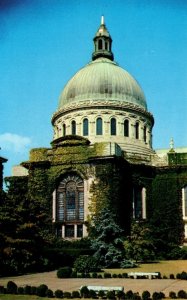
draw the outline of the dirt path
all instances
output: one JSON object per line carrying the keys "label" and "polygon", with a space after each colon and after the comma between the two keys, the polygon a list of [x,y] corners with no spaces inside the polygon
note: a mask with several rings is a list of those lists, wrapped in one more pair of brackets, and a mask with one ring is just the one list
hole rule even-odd
{"label": "dirt path", "polygon": [[6,286],[7,282],[10,280],[14,281],[18,286],[22,286],[26,285],[37,286],[41,284],[45,284],[54,291],[58,289],[65,291],[70,291],[79,290],[80,287],[86,285],[86,286],[90,285],[105,286],[123,286],[125,291],[131,290],[134,292],[139,292],[140,294],[147,289],[151,294],[156,291],[157,292],[162,291],[167,297],[170,291],[178,292],[179,290],[183,290],[187,291],[187,280],[157,279],[150,280],[148,279],[123,279],[119,278],[105,279],[84,279],[80,278],[70,279],[60,279],[56,277],[56,271],[51,272],[47,272],[35,274],[13,277],[0,278],[0,285]]}

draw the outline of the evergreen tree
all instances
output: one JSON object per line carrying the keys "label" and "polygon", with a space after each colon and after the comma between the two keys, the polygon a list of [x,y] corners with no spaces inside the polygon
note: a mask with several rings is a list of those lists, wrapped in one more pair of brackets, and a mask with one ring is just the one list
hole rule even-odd
{"label": "evergreen tree", "polygon": [[114,215],[107,207],[100,212],[100,214],[93,218],[93,223],[90,234],[91,238],[91,248],[95,251],[94,256],[99,263],[101,267],[113,267],[119,265],[123,259],[124,255],[123,238],[123,231],[116,222]]}
{"label": "evergreen tree", "polygon": [[133,222],[132,225],[131,230],[131,234],[127,239],[124,244],[126,254],[127,258],[132,259],[136,261],[144,261],[144,262],[152,260],[155,258],[155,249],[152,237],[151,236],[151,231],[147,223],[143,222]]}

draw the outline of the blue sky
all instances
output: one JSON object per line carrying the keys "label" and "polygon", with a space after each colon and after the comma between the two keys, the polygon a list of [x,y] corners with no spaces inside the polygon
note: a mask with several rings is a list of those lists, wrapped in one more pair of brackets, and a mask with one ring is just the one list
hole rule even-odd
{"label": "blue sky", "polygon": [[10,175],[12,166],[28,159],[30,149],[36,147],[49,147],[53,133],[51,123],[51,116],[57,109],[59,95],[67,81],[82,67],[90,61],[93,50],[93,38],[100,24],[101,15],[104,15],[106,25],[113,39],[113,52],[117,63],[128,71],[137,79],[145,93],[149,110],[155,116],[155,124],[153,132],[153,145],[155,149],[169,147],[170,137],[174,138],[175,147],[187,146],[187,29],[187,0],[95,0],[0,0],[0,148],[0,156],[6,157],[9,161],[5,165],[5,176]]}

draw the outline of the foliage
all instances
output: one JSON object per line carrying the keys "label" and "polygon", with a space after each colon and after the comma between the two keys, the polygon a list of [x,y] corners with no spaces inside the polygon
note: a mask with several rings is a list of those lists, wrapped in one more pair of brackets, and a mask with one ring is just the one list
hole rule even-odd
{"label": "foliage", "polygon": [[98,293],[98,295],[100,298],[104,298],[105,294],[106,293],[102,290],[99,290]]}
{"label": "foliage", "polygon": [[58,269],[57,273],[57,277],[60,278],[70,278],[72,274],[72,268],[70,267],[60,267],[62,268]]}
{"label": "foliage", "polygon": [[137,267],[137,264],[130,260],[127,260],[125,259],[121,262],[120,267],[124,269],[125,268],[133,268]]}
{"label": "foliage", "polygon": [[[131,216],[129,212],[131,211],[131,186],[130,179],[131,181],[129,166],[122,158],[116,158],[111,161],[106,161],[95,164],[95,172],[96,180],[93,181],[90,190],[91,195],[90,200],[89,210],[90,214],[90,219],[88,219],[88,231],[90,229],[89,225],[92,225],[92,219],[100,215],[100,212],[106,208],[110,208],[113,213],[118,216],[118,223],[123,230],[125,235],[129,232],[130,224],[130,218]],[[126,183],[124,186],[124,181]]]}
{"label": "foliage", "polygon": [[176,293],[177,292],[170,291],[169,294],[169,298],[174,299],[176,299],[177,298]]}
{"label": "foliage", "polygon": [[179,290],[177,294],[178,298],[186,299],[187,297],[187,293],[183,290]]}
{"label": "foliage", "polygon": [[69,292],[64,292],[63,297],[64,298],[70,299],[71,297],[71,293]]}
{"label": "foliage", "polygon": [[37,295],[40,297],[45,297],[47,294],[48,286],[44,284],[41,284],[41,285],[37,287]]}
{"label": "foliage", "polygon": [[79,291],[73,291],[72,294],[72,298],[80,298],[80,294]]}
{"label": "foliage", "polygon": [[57,298],[61,298],[59,299],[63,298],[63,291],[59,289],[57,289],[54,294],[55,294],[56,299]]}
{"label": "foliage", "polygon": [[0,240],[1,244],[0,251],[0,275],[8,275],[37,270],[42,263],[42,248],[45,243],[41,231],[40,223],[38,223],[37,217],[31,201],[27,192],[28,177],[13,177],[6,179],[6,183],[9,184],[7,194],[0,206]]}
{"label": "foliage", "polygon": [[113,291],[107,291],[106,297],[108,298],[106,299],[116,299],[115,294],[115,292]]}
{"label": "foliage", "polygon": [[7,293],[10,294],[16,294],[17,292],[17,285],[12,281],[8,281],[7,286]]}
{"label": "foliage", "polygon": [[87,286],[82,286],[80,290],[81,297],[86,298],[87,298],[89,294],[89,290],[88,290]]}
{"label": "foliage", "polygon": [[180,185],[182,182],[183,174],[176,170],[170,171],[166,170],[159,173],[155,178],[152,185],[152,202],[150,208],[152,212],[150,216],[150,220],[152,235],[156,249],[157,253],[162,257],[168,259],[175,259],[173,250],[178,246],[182,244],[184,236],[184,226],[182,216],[181,197],[181,193],[182,185],[180,189]]}
{"label": "foliage", "polygon": [[53,291],[50,289],[48,289],[46,293],[46,296],[49,298],[53,298],[54,296]]}
{"label": "foliage", "polygon": [[125,293],[124,292],[119,290],[119,291],[116,292],[116,295],[118,299],[125,299]]}
{"label": "foliage", "polygon": [[[151,231],[148,225],[148,224],[141,222],[133,222],[132,225],[131,230],[131,234],[124,243],[125,252],[127,258],[132,259],[136,261],[141,261],[145,262],[153,260],[155,257],[155,249],[153,241],[151,237]],[[124,267],[122,263],[121,267]]]}
{"label": "foliage", "polygon": [[147,291],[143,291],[142,294],[142,300],[149,300],[151,297],[150,292],[146,290]]}
{"label": "foliage", "polygon": [[154,292],[152,296],[152,299],[155,300],[159,300],[165,298],[165,296],[162,292],[158,293],[160,292]]}
{"label": "foliage", "polygon": [[126,298],[129,299],[133,299],[134,294],[133,294],[132,290],[128,290],[126,293]]}
{"label": "foliage", "polygon": [[98,262],[95,257],[86,255],[81,255],[83,256],[79,256],[79,258],[77,258],[74,264],[74,268],[77,272],[82,273],[96,272],[100,270],[100,268],[98,266]]}
{"label": "foliage", "polygon": [[124,256],[123,239],[122,240],[123,231],[116,222],[114,214],[107,208],[103,209],[99,215],[93,219],[92,233],[91,248],[95,251],[94,256],[99,263],[103,267],[111,267],[118,266],[122,260]]}

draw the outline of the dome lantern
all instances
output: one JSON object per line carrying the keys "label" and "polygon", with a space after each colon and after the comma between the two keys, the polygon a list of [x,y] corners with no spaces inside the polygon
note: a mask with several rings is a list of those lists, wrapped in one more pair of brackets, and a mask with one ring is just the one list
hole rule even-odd
{"label": "dome lantern", "polygon": [[95,50],[92,55],[92,60],[102,57],[110,59],[112,61],[115,59],[111,50],[112,43],[112,39],[105,25],[104,20],[104,16],[102,16],[101,19],[101,24],[93,40],[94,42]]}

